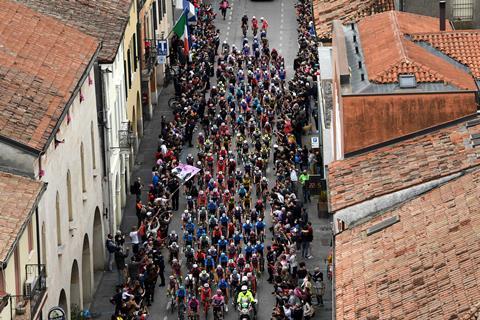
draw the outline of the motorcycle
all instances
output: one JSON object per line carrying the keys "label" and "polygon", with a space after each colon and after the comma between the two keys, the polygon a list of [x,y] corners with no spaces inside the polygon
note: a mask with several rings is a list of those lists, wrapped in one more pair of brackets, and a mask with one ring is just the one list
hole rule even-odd
{"label": "motorcycle", "polygon": [[253,308],[253,305],[248,301],[241,301],[238,305],[239,316],[239,320],[255,320],[256,318]]}

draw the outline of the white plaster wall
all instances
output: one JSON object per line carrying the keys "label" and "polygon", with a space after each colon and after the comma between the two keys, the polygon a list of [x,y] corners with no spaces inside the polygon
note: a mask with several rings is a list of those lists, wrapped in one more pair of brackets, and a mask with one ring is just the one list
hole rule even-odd
{"label": "white plaster wall", "polygon": [[[80,276],[80,291],[82,287],[82,252],[84,237],[87,233],[91,251],[93,247],[93,228],[94,214],[97,207],[102,213],[103,207],[101,173],[102,167],[99,134],[98,130],[94,72],[92,68],[89,73],[92,84],[87,78],[82,85],[82,92],[85,100],[81,103],[78,93],[69,111],[71,120],[68,125],[66,117],[60,127],[61,137],[65,142],[57,146],[52,142],[42,159],[42,165],[45,175],[40,179],[49,184],[39,205],[40,225],[44,222],[46,227],[46,256],[48,297],[43,310],[45,316],[47,311],[52,307],[57,305],[61,290],[65,290],[67,297],[67,304],[70,305],[70,281],[73,262],[77,260]],[[60,199],[62,247],[57,247],[56,228],[56,194],[58,190]],[[73,221],[69,222],[67,199],[67,170],[70,170],[72,182]],[[82,191],[80,148],[81,142],[83,142],[86,186],[86,192]],[[93,167],[93,159],[91,139],[91,123],[94,127],[95,169]],[[93,271],[89,280],[93,284]],[[104,254],[99,252],[92,252],[91,254]],[[38,177],[38,165],[35,169]],[[92,258],[89,262],[92,269]],[[80,295],[82,301],[81,290]]]}
{"label": "white plaster wall", "polygon": [[[109,148],[106,152],[106,157],[109,162],[109,171],[106,176],[108,181],[105,181],[104,193],[105,205],[109,207],[109,232],[113,232],[118,229],[118,225],[121,219],[118,215],[125,204],[126,194],[126,189],[121,187],[125,185],[124,178],[125,166],[121,159],[122,155],[119,149],[118,132],[121,128],[121,122],[127,122],[124,76],[123,59],[124,61],[124,47],[122,42],[115,58],[113,64],[102,64],[101,67],[103,76],[104,86],[106,94],[106,118],[107,122],[106,127],[108,143]],[[104,72],[108,69],[113,72]],[[119,182],[117,185],[117,176]]]}

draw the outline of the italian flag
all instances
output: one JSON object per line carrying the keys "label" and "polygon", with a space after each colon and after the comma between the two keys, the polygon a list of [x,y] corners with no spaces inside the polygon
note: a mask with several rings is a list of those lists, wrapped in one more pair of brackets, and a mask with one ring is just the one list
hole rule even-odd
{"label": "italian flag", "polygon": [[184,46],[184,51],[185,55],[189,55],[188,31],[187,20],[187,14],[184,10],[182,14],[176,23],[173,29],[173,30],[178,37],[183,40]]}

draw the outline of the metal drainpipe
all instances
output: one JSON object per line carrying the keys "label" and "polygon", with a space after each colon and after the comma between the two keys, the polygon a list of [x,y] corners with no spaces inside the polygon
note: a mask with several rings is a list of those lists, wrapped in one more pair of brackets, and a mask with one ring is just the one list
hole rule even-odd
{"label": "metal drainpipe", "polygon": [[98,64],[97,72],[96,72],[100,81],[99,89],[99,93],[101,97],[101,101],[96,101],[101,103],[101,109],[99,113],[100,117],[99,125],[101,128],[103,138],[102,142],[104,157],[103,165],[104,173],[104,178],[106,179],[107,187],[108,207],[105,209],[109,212],[102,214],[107,220],[108,218],[109,233],[113,233],[113,220],[111,219],[112,211],[111,191],[110,176],[110,149],[107,130],[109,130],[107,126],[108,122],[106,115],[106,98],[105,83],[104,72]]}

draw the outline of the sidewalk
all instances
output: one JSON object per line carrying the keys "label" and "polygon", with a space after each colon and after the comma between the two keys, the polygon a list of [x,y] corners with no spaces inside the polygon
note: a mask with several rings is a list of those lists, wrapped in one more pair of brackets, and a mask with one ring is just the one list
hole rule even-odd
{"label": "sidewalk", "polygon": [[[144,123],[144,135],[140,144],[139,150],[136,156],[134,166],[132,170],[132,179],[140,176],[144,183],[151,181],[151,166],[154,160],[154,154],[157,148],[157,143],[160,127],[161,116],[164,115],[169,119],[172,114],[168,106],[168,99],[174,92],[172,85],[160,92],[158,99],[158,103],[156,108],[154,108],[152,120]],[[96,288],[93,301],[90,310],[93,313],[99,315],[98,319],[110,319],[112,313],[115,307],[109,302],[110,297],[114,294],[117,283],[117,273],[114,266],[114,272],[103,272]],[[135,195],[128,194],[127,197],[126,205],[123,211],[123,216],[121,230],[124,233],[130,230],[130,226],[136,225],[137,221],[135,213]]]}
{"label": "sidewalk", "polygon": [[[328,264],[327,263],[327,258],[332,248],[332,229],[331,225],[332,221],[331,217],[327,219],[323,219],[319,218],[317,213],[318,211],[317,204],[319,199],[319,195],[311,194],[311,202],[305,204],[309,216],[309,220],[312,224],[314,232],[314,239],[311,248],[313,258],[309,260],[306,260],[307,269],[313,271],[313,267],[319,267],[324,276],[325,289],[325,293],[323,297],[324,306],[315,306],[316,312],[315,319],[326,320],[332,320],[332,282],[328,280],[327,273]],[[313,134],[307,134],[302,137],[302,144],[310,148],[310,138]],[[302,196],[300,191],[300,197]]]}

